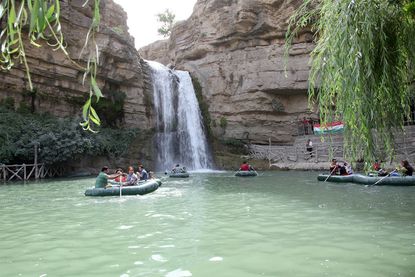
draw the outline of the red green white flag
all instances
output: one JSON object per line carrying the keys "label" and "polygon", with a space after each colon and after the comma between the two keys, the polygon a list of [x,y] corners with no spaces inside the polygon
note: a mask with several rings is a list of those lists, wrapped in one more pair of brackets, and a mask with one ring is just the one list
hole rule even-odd
{"label": "red green white flag", "polygon": [[344,128],[344,126],[343,122],[337,121],[335,122],[330,122],[323,125],[324,124],[315,124],[313,125],[314,129],[314,134],[320,135],[325,134],[331,133],[332,134],[339,133],[343,132]]}

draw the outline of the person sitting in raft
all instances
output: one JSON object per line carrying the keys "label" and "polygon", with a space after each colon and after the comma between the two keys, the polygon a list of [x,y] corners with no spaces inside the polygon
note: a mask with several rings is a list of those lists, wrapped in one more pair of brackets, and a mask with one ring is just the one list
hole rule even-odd
{"label": "person sitting in raft", "polygon": [[239,170],[242,171],[255,171],[255,170],[252,166],[247,163],[247,161],[243,161],[243,162],[240,167]]}
{"label": "person sitting in raft", "polygon": [[158,177],[156,177],[154,172],[153,171],[149,171],[148,173],[149,175],[149,179],[155,179]]}
{"label": "person sitting in raft", "polygon": [[131,166],[129,166],[128,169],[128,174],[126,180],[126,184],[123,185],[126,186],[131,186],[136,185],[139,179],[137,175],[134,172],[134,168]]}
{"label": "person sitting in raft", "polygon": [[412,166],[411,166],[407,160],[402,160],[401,163],[402,170],[401,171],[404,177],[405,176],[413,176],[413,172],[414,170]]}
{"label": "person sitting in raft", "polygon": [[372,165],[374,171],[379,171],[381,168],[381,163],[377,161],[379,160],[375,160],[374,165],[373,163],[373,167]]}
{"label": "person sitting in raft", "polygon": [[344,162],[344,165],[346,169],[346,171],[348,175],[352,175],[353,173],[352,166],[346,162]]}
{"label": "person sitting in raft", "polygon": [[104,166],[99,174],[96,179],[95,186],[95,188],[105,188],[108,184],[108,179],[114,179],[120,176],[121,174],[118,173],[110,175],[108,174],[109,172],[109,168],[106,166]]}
{"label": "person sitting in raft", "polygon": [[330,175],[339,175],[339,164],[338,166],[337,161],[336,159],[332,159],[332,161],[330,167]]}
{"label": "person sitting in raft", "polygon": [[339,165],[339,174],[343,176],[348,175],[350,174],[347,171],[347,164],[348,166],[347,162],[344,162],[343,165]]}
{"label": "person sitting in raft", "polygon": [[148,174],[146,170],[144,168],[142,164],[140,164],[138,168],[138,172],[140,176],[140,180],[147,180],[148,178]]}
{"label": "person sitting in raft", "polygon": [[118,168],[115,173],[118,174],[119,174],[121,175],[117,177],[113,180],[116,182],[126,182],[126,175],[124,174],[122,169],[120,168]]}
{"label": "person sitting in raft", "polygon": [[172,173],[182,173],[183,169],[181,168],[179,164],[175,164],[177,165],[171,169]]}

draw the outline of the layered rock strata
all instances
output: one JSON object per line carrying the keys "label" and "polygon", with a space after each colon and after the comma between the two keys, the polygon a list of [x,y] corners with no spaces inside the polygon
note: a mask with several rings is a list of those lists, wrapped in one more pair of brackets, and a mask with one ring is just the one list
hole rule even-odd
{"label": "layered rock strata", "polygon": [[309,53],[313,49],[312,34],[306,31],[299,35],[292,48],[285,69],[284,54],[284,40],[289,17],[300,4],[302,0],[198,0],[190,18],[175,25],[171,37],[167,40],[155,42],[139,50],[144,59],[154,60],[181,69],[187,70],[201,83],[204,99],[208,104],[212,121],[211,128],[217,137],[227,139],[247,139],[255,143],[267,143],[270,137],[274,143],[292,143],[298,131],[298,122],[305,117],[317,117],[308,107],[307,96],[309,65]]}
{"label": "layered rock strata", "polygon": [[[125,93],[124,116],[124,123],[130,127],[151,128],[151,105],[147,104],[150,91],[144,63],[134,46],[134,39],[129,35],[126,20],[126,14],[119,5],[115,4],[112,0],[102,0],[100,8],[101,14],[100,30],[96,37],[100,52],[100,62],[97,82],[105,97],[110,97],[115,91]],[[22,65],[18,65],[8,72],[0,71],[0,98],[13,97],[18,107],[22,102],[32,105],[34,109],[40,112],[49,112],[57,116],[80,115],[82,103],[89,93],[89,83],[82,84],[83,74],[60,50],[54,51],[44,44],[39,48],[26,44],[26,53],[30,69],[33,85],[36,91],[35,95],[28,93],[28,85],[25,72]],[[85,37],[91,24],[92,12],[92,6],[83,7],[84,0],[61,1],[61,22],[68,53],[72,59],[85,67],[87,60],[87,52],[79,58],[79,56],[85,42]]]}

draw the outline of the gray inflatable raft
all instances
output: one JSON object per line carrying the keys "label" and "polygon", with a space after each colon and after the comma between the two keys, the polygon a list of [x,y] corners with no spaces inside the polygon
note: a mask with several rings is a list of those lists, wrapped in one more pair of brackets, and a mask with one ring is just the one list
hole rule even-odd
{"label": "gray inflatable raft", "polygon": [[[159,179],[150,179],[146,181],[139,181],[138,185],[132,186],[123,186],[121,193],[123,195],[142,195],[147,194],[153,192],[159,188],[162,184]],[[85,191],[85,196],[120,196],[120,186],[114,186],[109,188],[90,188]]]}
{"label": "gray inflatable raft", "polygon": [[334,175],[329,176],[328,174],[320,174],[317,179],[320,181],[324,181],[327,179],[328,182],[351,182],[359,184],[368,185],[373,185],[375,184],[380,186],[384,185],[391,186],[415,186],[415,176],[395,176],[381,177],[379,176],[373,177],[360,174],[356,174],[344,176]]}
{"label": "gray inflatable raft", "polygon": [[175,173],[171,172],[169,175],[169,177],[174,178],[188,178],[190,176],[188,172]]}
{"label": "gray inflatable raft", "polygon": [[254,177],[258,175],[259,174],[255,171],[251,170],[252,171],[237,171],[235,174],[235,176],[240,177]]}

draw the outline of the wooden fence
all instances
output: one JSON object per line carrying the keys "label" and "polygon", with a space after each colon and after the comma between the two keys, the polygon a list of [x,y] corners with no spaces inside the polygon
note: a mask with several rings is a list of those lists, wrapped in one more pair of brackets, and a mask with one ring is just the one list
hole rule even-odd
{"label": "wooden fence", "polygon": [[61,167],[49,167],[43,164],[30,164],[12,165],[8,165],[0,164],[0,180],[5,182],[10,181],[15,181],[19,180],[24,181],[31,179],[41,179],[51,177],[57,177],[62,176],[65,172],[64,167],[60,166]]}

